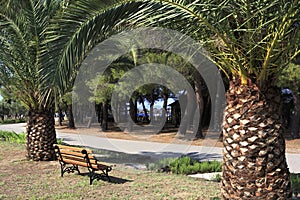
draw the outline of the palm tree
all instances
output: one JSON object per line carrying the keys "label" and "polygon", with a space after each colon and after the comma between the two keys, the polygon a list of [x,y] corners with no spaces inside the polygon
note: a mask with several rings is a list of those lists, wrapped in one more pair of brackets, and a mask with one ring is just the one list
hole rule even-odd
{"label": "palm tree", "polygon": [[[55,100],[59,97],[70,91],[79,66],[87,52],[93,45],[97,41],[106,36],[99,34],[105,31],[105,23],[111,27],[119,21],[117,19],[127,15],[126,10],[122,7],[113,9],[114,16],[111,12],[104,12],[109,8],[113,7],[114,1],[100,2],[96,0],[92,1],[82,1],[71,7],[73,1],[53,0],[26,0],[22,1],[16,0],[1,0],[0,7],[0,62],[1,84],[14,96],[24,103],[28,110],[28,118],[26,130],[26,139],[27,155],[28,159],[37,160],[50,160],[54,158],[54,152],[52,145],[56,142],[56,138],[54,116]],[[132,9],[138,9],[139,4],[129,4],[125,4]],[[67,22],[65,18],[74,18]]]}
{"label": "palm tree", "polygon": [[[227,104],[223,129],[223,142],[224,146],[222,190],[224,199],[291,199],[289,173],[285,157],[285,144],[279,108],[280,100],[280,92],[275,86],[276,81],[281,72],[299,53],[298,41],[299,37],[300,4],[298,0],[287,1],[277,0],[236,1],[202,0],[194,1],[172,0],[148,1],[149,7],[135,14],[133,19],[136,24],[153,25],[175,28],[201,42],[208,51],[216,64],[226,75],[230,81],[230,86],[227,92]],[[150,8],[156,2],[161,2],[156,11]]]}
{"label": "palm tree", "polygon": [[1,48],[0,46],[1,72],[1,81],[4,87],[9,91],[11,95],[22,101],[28,110],[28,118],[26,130],[27,134],[27,158],[35,160],[48,160],[53,158],[54,152],[51,147],[56,141],[56,137],[54,125],[54,120],[53,116],[54,112],[53,107],[54,97],[44,98],[43,94],[45,89],[41,83],[40,71],[42,64],[39,59],[41,52],[42,43],[45,38],[44,31],[50,20],[61,7],[60,1],[15,1],[1,1],[0,8],[0,25],[1,29],[0,36]]}
{"label": "palm tree", "polygon": [[[212,59],[224,73],[230,81],[230,86],[227,92],[227,104],[223,129],[223,142],[224,146],[222,191],[224,199],[290,199],[291,195],[289,175],[285,155],[285,145],[279,107],[280,99],[279,90],[275,88],[276,81],[281,72],[299,53],[298,41],[299,35],[300,2],[296,0],[289,1],[283,0],[230,1],[210,0],[205,1],[201,0],[190,1],[176,0],[157,0],[139,1],[127,0],[115,4],[104,12],[109,17],[105,27],[101,27],[104,32],[112,27],[110,23],[114,24],[119,21],[122,26],[121,20],[124,15],[118,15],[125,11],[132,14],[125,24],[127,28],[131,21],[133,25],[160,26],[176,29],[198,40],[208,51]],[[76,25],[78,19],[77,6],[69,10],[70,14],[64,18]],[[93,36],[77,33],[78,38],[83,37],[88,38]],[[71,37],[73,33],[65,33],[62,39]],[[59,30],[68,30],[65,24]],[[97,20],[89,21],[97,24]],[[69,48],[75,43],[69,43]]]}

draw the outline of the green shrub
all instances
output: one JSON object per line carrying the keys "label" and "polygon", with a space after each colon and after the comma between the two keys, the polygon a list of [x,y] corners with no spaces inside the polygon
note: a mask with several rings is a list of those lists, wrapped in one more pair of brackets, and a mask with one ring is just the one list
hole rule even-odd
{"label": "green shrub", "polygon": [[58,138],[57,140],[57,144],[64,144],[63,139],[62,138]]}
{"label": "green shrub", "polygon": [[191,174],[200,173],[217,172],[221,172],[222,170],[222,163],[218,161],[206,161],[200,162],[192,159],[188,156],[183,156],[185,157],[175,158],[170,158],[161,160],[156,163],[151,163],[147,165],[148,170],[153,170],[157,169],[157,170],[165,172],[167,170],[160,170],[163,169],[169,168],[172,173],[181,174]]}
{"label": "green shrub", "polygon": [[25,119],[7,119],[3,121],[0,121],[0,124],[9,124],[18,123],[22,123],[26,122]]}
{"label": "green shrub", "polygon": [[219,174],[216,174],[212,179],[212,180],[217,182],[221,182],[222,178],[223,177]]}
{"label": "green shrub", "polygon": [[295,195],[300,193],[300,179],[299,175],[295,174],[291,174],[290,177],[291,182],[292,190]]}
{"label": "green shrub", "polygon": [[[26,142],[26,134],[24,133],[20,133],[18,134],[14,132],[6,131],[1,131],[0,129],[0,140],[9,142],[14,143],[25,144]],[[63,139],[59,138],[58,140],[57,138],[57,143],[59,144],[63,144]]]}
{"label": "green shrub", "polygon": [[159,169],[163,168],[167,166],[170,166],[170,163],[174,161],[174,158],[165,158],[163,159],[156,161],[158,162],[152,163],[147,163],[146,165],[147,169],[152,171],[157,170],[161,170]]}
{"label": "green shrub", "polygon": [[4,141],[7,141],[12,143],[16,143],[25,144],[26,142],[26,135],[27,134],[23,133],[18,134],[14,132],[4,131],[0,131],[0,139]]}
{"label": "green shrub", "polygon": [[199,171],[200,173],[211,172],[211,167],[209,162],[206,161],[204,162],[200,165]]}

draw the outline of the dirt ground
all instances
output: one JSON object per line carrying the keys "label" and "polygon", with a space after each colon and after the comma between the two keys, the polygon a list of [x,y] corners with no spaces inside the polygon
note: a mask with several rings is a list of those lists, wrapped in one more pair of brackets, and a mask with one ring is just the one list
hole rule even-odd
{"label": "dirt ground", "polygon": [[104,200],[129,200],[146,199],[153,200],[160,199],[164,200],[171,199],[198,199],[203,200],[216,199],[220,199],[220,183],[216,182],[192,178],[187,176],[172,174],[158,173],[147,171],[135,170],[119,164],[117,164],[109,174],[111,178],[111,182],[104,180],[94,181],[93,185],[89,185],[89,180],[87,168],[80,167],[81,175],[74,173],[65,173],[64,177],[60,177],[60,166],[58,161],[40,162],[29,161],[25,157],[25,146],[23,145],[9,143],[0,141],[0,199],[6,200],[52,200],[72,200],[76,199],[93,200],[97,199]]}
{"label": "dirt ground", "polygon": [[[56,131],[61,132],[79,134],[95,135],[100,137],[104,137],[118,139],[131,140],[140,141],[159,142],[164,143],[185,144],[203,146],[210,146],[221,147],[223,146],[222,141],[218,139],[220,134],[216,133],[208,133],[204,131],[204,134],[206,134],[209,136],[204,139],[195,139],[194,134],[189,130],[186,135],[182,137],[178,137],[177,133],[177,129],[173,127],[168,127],[163,130],[159,133],[151,133],[147,132],[147,128],[140,131],[132,132],[125,132],[113,127],[109,127],[109,130],[104,132],[100,130],[99,124],[92,124],[91,128],[83,127],[78,127],[75,129],[70,129],[65,125],[62,126],[56,125]],[[289,153],[300,153],[300,138],[296,139],[291,139],[287,133],[285,136],[286,140],[286,151]]]}

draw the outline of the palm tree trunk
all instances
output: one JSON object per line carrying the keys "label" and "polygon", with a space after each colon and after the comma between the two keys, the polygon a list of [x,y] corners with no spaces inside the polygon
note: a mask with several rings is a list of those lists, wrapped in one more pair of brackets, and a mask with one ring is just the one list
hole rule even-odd
{"label": "palm tree trunk", "polygon": [[26,130],[26,140],[27,158],[36,161],[44,161],[53,160],[55,157],[53,146],[57,141],[56,140],[55,124],[54,117],[54,112],[48,111],[34,110],[30,110],[28,116],[28,120]]}
{"label": "palm tree trunk", "polygon": [[256,85],[249,81],[247,85],[241,85],[239,81],[232,81],[227,96],[227,103],[223,131],[223,142],[224,146],[223,157],[223,163],[222,192],[224,199],[280,199],[285,200],[291,198],[291,192],[289,175],[285,155],[285,144],[281,124],[281,118],[279,112],[280,94],[274,90],[269,90],[269,92],[261,93]]}

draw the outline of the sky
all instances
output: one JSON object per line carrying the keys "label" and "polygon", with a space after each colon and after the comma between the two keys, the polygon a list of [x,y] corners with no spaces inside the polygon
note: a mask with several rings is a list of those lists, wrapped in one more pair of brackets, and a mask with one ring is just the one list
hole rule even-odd
{"label": "sky", "polygon": [[[154,105],[154,108],[158,108],[159,109],[163,107],[163,100],[158,100],[160,101],[156,101]],[[168,100],[168,104],[166,105],[168,105],[174,102],[175,100],[173,98],[169,98]],[[150,104],[146,101],[145,100],[145,105],[147,109],[150,109]],[[144,109],[142,107],[142,105],[140,102],[138,105],[138,109],[140,110]]]}

